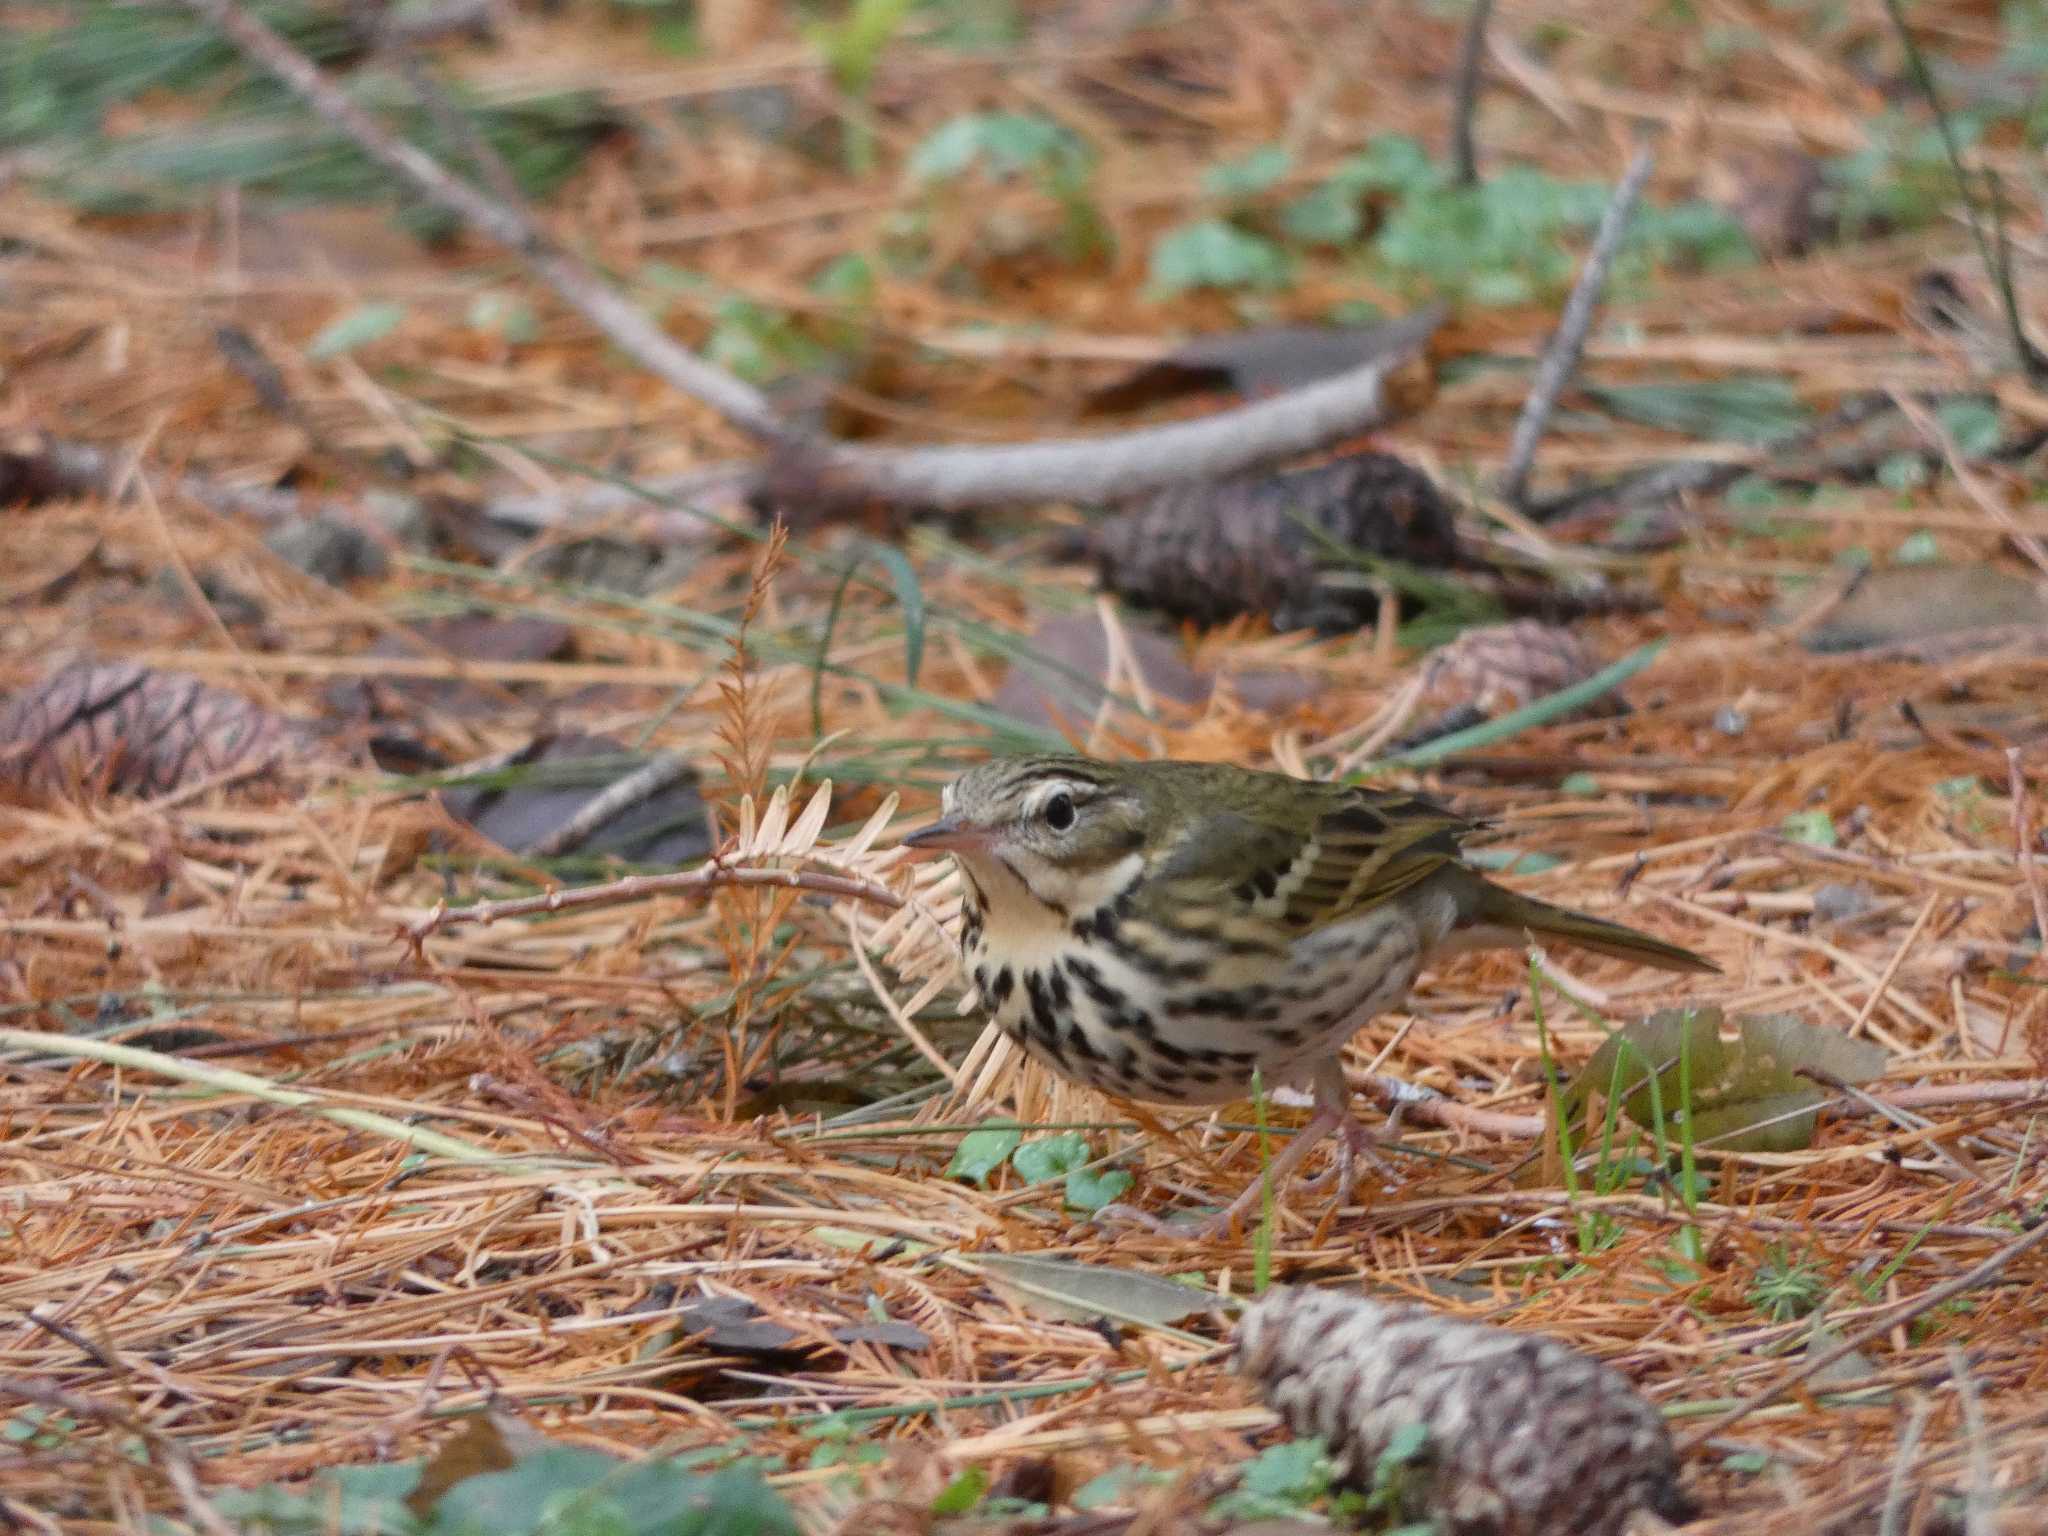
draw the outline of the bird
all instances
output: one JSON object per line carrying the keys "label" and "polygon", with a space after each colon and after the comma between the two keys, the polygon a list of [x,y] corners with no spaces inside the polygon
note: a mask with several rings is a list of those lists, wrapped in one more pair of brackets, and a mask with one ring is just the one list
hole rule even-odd
{"label": "bird", "polygon": [[[969,768],[944,788],[939,818],[902,840],[913,851],[950,853],[962,875],[961,960],[992,1020],[1033,1059],[1057,1074],[1116,1096],[1176,1106],[1224,1105],[1286,1082],[1311,1087],[1315,1113],[1266,1172],[1276,1191],[1321,1140],[1340,1133],[1338,1180],[1348,1190],[1357,1160],[1377,1162],[1376,1139],[1351,1112],[1340,1052],[1362,1025],[1403,1001],[1424,965],[1450,953],[1547,941],[1670,971],[1708,973],[1720,968],[1697,953],[1626,926],[1513,892],[1464,863],[1460,845],[1482,826],[1417,793],[1301,779],[1219,763],[1166,760],[1110,762],[1072,754],[997,757]],[[1206,1228],[1227,1231],[1265,1187],[1257,1181]]]}

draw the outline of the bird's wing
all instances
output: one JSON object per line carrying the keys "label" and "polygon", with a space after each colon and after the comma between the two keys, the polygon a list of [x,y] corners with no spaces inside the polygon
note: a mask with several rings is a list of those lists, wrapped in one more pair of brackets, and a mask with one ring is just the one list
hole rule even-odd
{"label": "bird's wing", "polygon": [[1234,810],[1202,818],[1155,872],[1177,903],[1198,904],[1230,896],[1301,934],[1332,924],[1397,895],[1459,857],[1459,843],[1476,825],[1427,799],[1403,793],[1330,787],[1302,817],[1298,805],[1265,815]]}

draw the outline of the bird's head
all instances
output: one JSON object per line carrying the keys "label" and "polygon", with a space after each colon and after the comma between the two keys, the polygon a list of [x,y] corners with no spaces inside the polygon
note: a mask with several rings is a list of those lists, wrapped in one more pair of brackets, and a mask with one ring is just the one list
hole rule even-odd
{"label": "bird's head", "polygon": [[1065,917],[1085,914],[1114,900],[1144,868],[1151,819],[1143,783],[1133,768],[1080,757],[1050,756],[995,760],[968,770],[945,789],[940,820],[906,838],[905,847],[953,852],[972,884],[996,907],[1025,896]]}

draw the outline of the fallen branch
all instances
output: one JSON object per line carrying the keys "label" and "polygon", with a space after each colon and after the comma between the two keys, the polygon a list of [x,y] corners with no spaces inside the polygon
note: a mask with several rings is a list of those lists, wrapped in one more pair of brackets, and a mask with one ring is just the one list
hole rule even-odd
{"label": "fallen branch", "polygon": [[1620,249],[1634,208],[1655,163],[1647,144],[1638,147],[1600,221],[1592,247],[1569,296],[1557,330],[1539,362],[1531,389],[1515,428],[1501,483],[1502,498],[1519,510],[1523,507],[1535,453],[1561,392],[1575,370],[1609,270]]}
{"label": "fallen branch", "polygon": [[1041,500],[1109,501],[1194,478],[1221,476],[1328,446],[1385,421],[1394,411],[1388,382],[1395,368],[1417,354],[1442,319],[1441,309],[1428,309],[1397,328],[1386,354],[1348,372],[1208,418],[1093,439],[1017,445],[892,449],[843,444],[809,435],[783,419],[758,390],[695,355],[517,209],[499,203],[378,123],[287,41],[233,0],[183,0],[373,161],[519,259],[529,271],[638,364],[772,450],[763,489],[807,502],[879,501],[901,506],[952,509]]}

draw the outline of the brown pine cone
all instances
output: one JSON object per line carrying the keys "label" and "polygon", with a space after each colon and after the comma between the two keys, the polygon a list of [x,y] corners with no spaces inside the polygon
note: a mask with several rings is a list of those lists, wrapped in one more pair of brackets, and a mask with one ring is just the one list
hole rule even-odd
{"label": "brown pine cone", "polygon": [[[1491,718],[1590,678],[1602,664],[1582,639],[1571,630],[1529,619],[1468,629],[1429,656],[1422,664],[1427,701],[1443,709],[1468,709],[1483,718]],[[1618,705],[1609,695],[1585,707],[1581,714],[1613,713]]]}
{"label": "brown pine cone", "polygon": [[1399,1433],[1419,1427],[1427,1437],[1417,1460],[1403,1469],[1408,1478],[1406,1519],[1435,1519],[1448,1536],[1620,1536],[1639,1509],[1682,1522],[1692,1511],[1678,1484],[1676,1456],[1660,1414],[1617,1372],[1551,1338],[1449,1319],[1421,1306],[1393,1305],[1323,1291],[1273,1286],[1240,1324],[1238,1368],[1298,1435],[1321,1434],[1345,1484],[1370,1488],[1378,1462]]}

